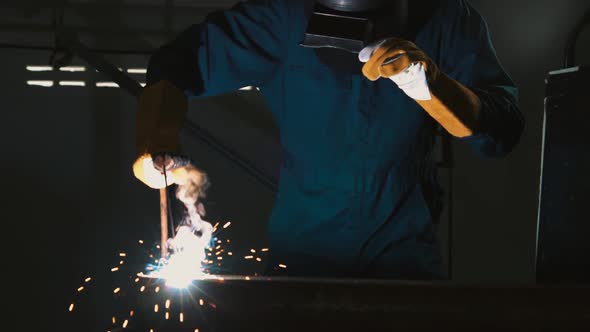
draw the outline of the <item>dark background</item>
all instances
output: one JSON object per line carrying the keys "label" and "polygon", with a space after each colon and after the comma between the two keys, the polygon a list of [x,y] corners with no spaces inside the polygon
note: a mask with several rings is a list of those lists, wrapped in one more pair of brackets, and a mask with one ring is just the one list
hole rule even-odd
{"label": "dark background", "polygon": [[[12,307],[27,317],[33,309],[49,323],[56,317],[63,317],[81,279],[88,275],[99,275],[110,269],[115,253],[137,245],[138,238],[154,244],[158,237],[158,193],[142,186],[133,176],[135,100],[119,88],[94,88],[95,81],[109,81],[91,70],[81,73],[26,71],[25,66],[47,64],[51,51],[35,49],[0,48],[0,86],[3,118],[0,122],[3,184],[2,209],[7,236],[5,274],[8,278]],[[549,71],[562,68],[565,39],[588,5],[587,0],[507,0],[495,1],[471,0],[487,20],[499,57],[521,90],[521,108],[527,120],[526,130],[520,144],[509,157],[498,160],[481,160],[474,157],[465,145],[455,143],[454,204],[452,267],[454,280],[463,283],[533,283],[544,90],[544,80]],[[81,32],[80,37],[89,47],[116,50],[151,50],[191,23],[200,21],[207,12],[232,5],[233,1],[174,1],[174,7],[166,9],[164,5],[173,1],[136,1],[72,1],[66,7],[65,25]],[[262,248],[265,244],[265,225],[273,203],[273,193],[220,155],[194,139],[184,138],[185,146],[198,165],[209,173],[213,183],[209,203],[209,220],[234,222],[221,236],[231,239],[237,253],[244,253],[250,248]],[[240,91],[230,95],[195,101],[191,106],[191,116],[223,141],[271,170],[277,159],[277,133],[261,98],[255,91]],[[0,3],[0,44],[52,46],[51,6],[62,2],[4,2]],[[105,53],[105,58],[124,69],[145,67],[148,56]],[[578,57],[581,64],[590,64],[590,32],[585,31],[580,39]],[[55,80],[56,86],[49,88],[28,86],[27,80]],[[78,80],[86,82],[86,87],[60,87],[59,80]],[[262,270],[264,262],[257,266],[238,264],[236,270],[249,273]],[[85,65],[76,58],[72,64]],[[139,74],[135,78],[142,82],[144,75]]]}

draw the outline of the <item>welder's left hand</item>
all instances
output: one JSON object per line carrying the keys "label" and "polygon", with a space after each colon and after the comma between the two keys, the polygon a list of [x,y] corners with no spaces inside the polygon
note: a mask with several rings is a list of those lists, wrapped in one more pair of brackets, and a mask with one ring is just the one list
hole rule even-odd
{"label": "welder's left hand", "polygon": [[431,100],[429,82],[435,81],[439,74],[439,70],[436,64],[421,50],[413,43],[409,41],[397,38],[389,38],[373,44],[364,48],[359,54],[359,60],[365,64],[362,70],[365,77],[374,82],[381,77],[391,79],[402,90],[410,97],[416,100]]}
{"label": "welder's left hand", "polygon": [[397,38],[389,38],[364,48],[359,54],[359,60],[365,64],[362,69],[363,75],[373,82],[382,77],[392,80],[407,95],[414,100],[436,121],[452,135],[458,137],[467,137],[473,135],[480,127],[481,102],[478,96],[468,88],[440,71],[438,67],[431,58],[411,42]]}

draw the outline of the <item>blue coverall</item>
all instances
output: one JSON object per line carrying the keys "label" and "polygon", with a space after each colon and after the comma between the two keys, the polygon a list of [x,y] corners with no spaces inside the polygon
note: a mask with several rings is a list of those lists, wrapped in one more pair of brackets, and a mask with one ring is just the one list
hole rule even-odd
{"label": "blue coverall", "polygon": [[[288,265],[288,274],[296,276],[345,277],[379,277],[413,279],[442,278],[440,254],[435,235],[435,228],[440,208],[432,158],[433,146],[437,123],[414,101],[408,97],[390,80],[382,79],[372,82],[364,78],[356,56],[343,51],[332,52],[332,61],[350,60],[345,71],[320,57],[321,51],[300,47],[313,2],[302,0],[252,0],[239,3],[231,9],[211,14],[203,23],[192,26],[152,56],[148,69],[148,85],[163,79],[170,80],[190,97],[208,96],[234,91],[245,86],[257,86],[265,97],[279,127],[284,152],[278,194],[268,228],[273,267],[280,262]],[[519,140],[525,122],[517,106],[517,89],[497,60],[484,19],[464,0],[441,0],[432,17],[411,40],[437,63],[441,71],[473,90],[482,100],[481,125],[474,135],[464,139],[479,154],[490,157],[506,155]]]}

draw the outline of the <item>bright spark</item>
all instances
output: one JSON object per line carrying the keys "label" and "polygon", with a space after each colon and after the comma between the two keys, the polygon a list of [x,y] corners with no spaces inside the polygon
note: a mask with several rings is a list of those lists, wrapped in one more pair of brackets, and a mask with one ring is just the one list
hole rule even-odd
{"label": "bright spark", "polygon": [[122,252],[118,254],[120,255],[118,256],[122,257],[126,257],[127,256],[126,253]]}
{"label": "bright spark", "polygon": [[84,286],[80,286],[77,290],[78,292],[82,292],[80,291],[84,290]]}
{"label": "bright spark", "polygon": [[130,310],[130,315],[129,313],[130,317],[132,317],[134,316],[134,310]]}
{"label": "bright spark", "polygon": [[121,265],[125,264],[124,263],[124,261],[122,260],[118,263]]}
{"label": "bright spark", "polygon": [[140,292],[144,292],[144,291],[146,287],[145,286],[141,286],[140,291]]}
{"label": "bright spark", "polygon": [[167,299],[165,303],[165,308],[167,309],[171,308],[170,307],[171,302],[170,299]]}
{"label": "bright spark", "polygon": [[68,309],[69,312],[72,312],[74,309],[74,303],[71,303]]}
{"label": "bright spark", "polygon": [[243,258],[248,259],[252,259],[255,257],[253,256],[246,256]]}
{"label": "bright spark", "polygon": [[202,306],[204,305],[204,300],[203,299],[199,299],[199,303],[201,307]]}
{"label": "bright spark", "polygon": [[111,267],[111,272],[115,272],[119,270],[119,267],[113,267],[112,269]]}
{"label": "bright spark", "polygon": [[156,286],[154,291],[156,292],[154,293],[158,293],[160,289],[160,287],[158,286]]}
{"label": "bright spark", "polygon": [[262,252],[266,252],[269,251],[269,248],[262,248],[261,250]]}
{"label": "bright spark", "polygon": [[113,316],[112,319],[112,324],[115,324],[116,322],[116,317]]}
{"label": "bright spark", "polygon": [[154,311],[156,314],[159,310],[159,306],[160,305],[156,304],[154,306]]}
{"label": "bright spark", "polygon": [[166,312],[165,315],[165,319],[168,320],[169,318],[169,312]]}
{"label": "bright spark", "polygon": [[231,224],[231,222],[228,222],[224,224],[223,227],[224,229],[230,226]]}
{"label": "bright spark", "polygon": [[283,268],[287,268],[287,265],[283,264],[279,264],[279,267]]}
{"label": "bright spark", "polygon": [[142,240],[138,240],[139,245],[140,244],[143,244],[145,242]]}
{"label": "bright spark", "polygon": [[256,261],[260,262],[263,260],[259,257],[256,257]]}
{"label": "bright spark", "polygon": [[139,282],[140,278],[138,277],[136,277],[135,281],[136,283]]}
{"label": "bright spark", "polygon": [[250,278],[251,277],[247,276],[246,275],[245,280],[250,280]]}
{"label": "bright spark", "polygon": [[234,254],[232,252],[228,252],[228,255],[231,256]]}
{"label": "bright spark", "polygon": [[128,320],[127,319],[123,322],[122,327],[125,328],[126,328],[128,324]]}
{"label": "bright spark", "polygon": [[184,320],[184,316],[182,312],[181,312],[179,316],[179,321],[182,323]]}
{"label": "bright spark", "polygon": [[114,293],[116,294],[117,293],[120,291],[120,288],[118,287],[114,289],[113,292]]}
{"label": "bright spark", "polygon": [[251,254],[252,253],[256,253],[256,250],[254,249],[250,249]]}
{"label": "bright spark", "polygon": [[86,283],[87,281],[87,283],[91,281],[93,279],[91,277],[87,277],[85,280]]}

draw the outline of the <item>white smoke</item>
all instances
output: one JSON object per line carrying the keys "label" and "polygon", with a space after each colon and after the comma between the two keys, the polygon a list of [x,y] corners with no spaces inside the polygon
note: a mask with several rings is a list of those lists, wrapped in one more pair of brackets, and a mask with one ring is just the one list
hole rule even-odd
{"label": "white smoke", "polygon": [[193,280],[203,275],[202,263],[206,258],[206,250],[211,244],[213,229],[212,224],[202,219],[205,215],[205,209],[199,199],[205,197],[205,192],[209,185],[207,175],[190,165],[174,171],[178,186],[176,196],[185,206],[187,214],[183,222],[177,229],[176,237],[168,240],[168,245],[172,252],[166,264],[162,266],[159,272],[162,278],[166,278],[169,285],[176,287],[185,287]]}

